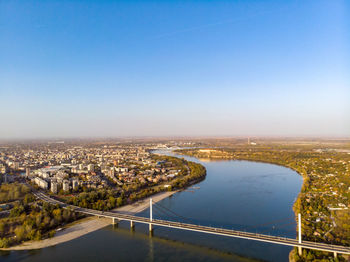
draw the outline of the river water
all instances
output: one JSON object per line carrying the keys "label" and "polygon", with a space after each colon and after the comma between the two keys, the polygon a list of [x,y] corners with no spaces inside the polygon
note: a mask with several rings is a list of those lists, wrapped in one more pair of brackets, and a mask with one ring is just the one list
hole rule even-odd
{"label": "river water", "polygon": [[[230,160],[216,161],[200,160],[190,157],[178,156],[200,163],[207,168],[207,176],[205,180],[158,203],[158,207],[154,207],[154,218],[174,220],[204,225],[296,238],[296,227],[292,206],[300,190],[302,183],[302,178],[295,172],[287,168],[275,165],[245,161],[234,161]],[[153,236],[149,235],[147,225],[136,224],[135,231],[129,230],[129,223],[121,222],[118,227],[109,226],[101,230],[86,235],[77,239],[56,246],[34,251],[24,251],[0,252],[0,261],[56,262],[91,261],[288,261],[288,254],[292,248],[279,245],[186,231],[155,227]],[[149,216],[149,209],[138,215]],[[161,151],[160,153],[169,154],[173,153]]]}

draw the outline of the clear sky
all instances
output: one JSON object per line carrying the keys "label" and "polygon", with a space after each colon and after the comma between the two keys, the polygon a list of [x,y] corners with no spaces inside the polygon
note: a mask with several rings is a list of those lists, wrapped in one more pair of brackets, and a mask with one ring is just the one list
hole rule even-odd
{"label": "clear sky", "polygon": [[107,1],[44,1],[0,1],[0,138],[161,136],[350,136],[350,0],[269,1]]}

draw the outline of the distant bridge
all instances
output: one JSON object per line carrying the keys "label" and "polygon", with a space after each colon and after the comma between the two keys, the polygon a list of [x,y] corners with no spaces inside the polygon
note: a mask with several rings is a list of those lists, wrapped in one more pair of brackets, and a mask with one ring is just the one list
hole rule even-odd
{"label": "distant bridge", "polygon": [[[106,212],[69,205],[54,199],[41,192],[37,192],[33,194],[39,199],[55,205],[57,204],[64,208],[70,208],[74,211],[89,215],[101,217],[111,218],[113,225],[122,220],[130,221],[130,226],[133,227],[135,222],[139,223],[148,224],[150,232],[152,232],[154,226],[166,227],[211,234],[258,241],[295,247],[298,247],[300,254],[302,248],[310,249],[334,253],[335,258],[339,252],[339,254],[343,254],[350,255],[350,247],[307,241],[301,241],[301,224],[299,223],[299,239],[294,239],[282,237],[266,235],[262,234],[245,232],[241,231],[211,227],[171,221],[155,219],[152,216],[152,198],[150,201],[150,218],[136,216],[118,213],[119,212]],[[299,216],[299,220],[300,222],[300,214]]]}

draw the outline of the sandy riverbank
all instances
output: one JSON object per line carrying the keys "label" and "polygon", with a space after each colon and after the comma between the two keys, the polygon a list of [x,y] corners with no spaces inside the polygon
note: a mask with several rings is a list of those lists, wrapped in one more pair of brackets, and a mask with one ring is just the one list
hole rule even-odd
{"label": "sandy riverbank", "polygon": [[[38,241],[31,241],[25,242],[20,245],[15,246],[8,248],[4,248],[0,249],[1,250],[22,250],[39,249],[52,246],[72,240],[89,233],[98,230],[111,224],[111,219],[103,218],[90,217],[65,226],[64,230],[57,232],[53,238],[46,239]],[[154,203],[158,202],[174,194],[179,191],[162,192],[145,199],[139,201],[133,204],[120,207],[112,210],[129,214],[135,214],[141,212],[149,207],[149,200],[151,197]]]}

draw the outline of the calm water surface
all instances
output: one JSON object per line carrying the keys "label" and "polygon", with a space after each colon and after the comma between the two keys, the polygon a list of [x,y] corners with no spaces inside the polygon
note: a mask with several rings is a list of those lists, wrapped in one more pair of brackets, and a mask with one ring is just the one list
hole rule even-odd
{"label": "calm water surface", "polygon": [[[275,165],[244,161],[208,161],[185,157],[186,159],[203,164],[207,170],[207,176],[204,181],[190,188],[160,202],[160,205],[175,212],[166,214],[163,208],[154,208],[154,217],[212,226],[236,229],[295,238],[296,234],[295,230],[296,226],[292,206],[301,188],[302,178],[295,172],[289,169]],[[110,226],[77,239],[56,246],[34,251],[0,252],[0,261],[54,262],[87,261],[288,261],[289,247],[213,235],[156,227],[153,236],[149,236],[147,225],[136,224],[135,231],[130,231],[128,222],[121,222],[118,227]],[[149,209],[139,214],[149,217]]]}

